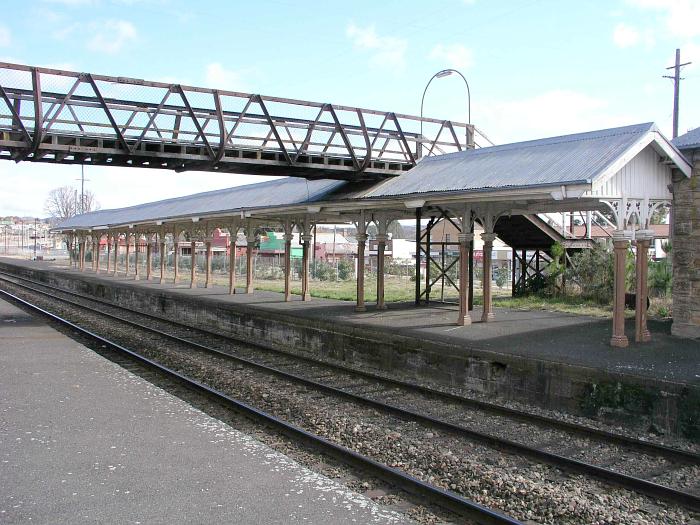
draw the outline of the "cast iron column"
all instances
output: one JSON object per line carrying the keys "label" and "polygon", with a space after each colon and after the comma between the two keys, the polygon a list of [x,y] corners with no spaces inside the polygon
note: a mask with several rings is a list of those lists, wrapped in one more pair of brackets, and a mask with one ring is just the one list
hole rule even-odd
{"label": "cast iron column", "polygon": [[165,263],[167,254],[166,251],[166,247],[165,234],[159,234],[160,240],[159,248],[160,258],[160,269],[159,284],[164,284],[165,268]]}
{"label": "cast iron column", "polygon": [[253,257],[253,253],[255,246],[255,241],[253,236],[253,240],[249,239],[247,241],[246,254],[246,294],[254,294],[254,280]]}
{"label": "cast iron column", "polygon": [[384,273],[385,263],[385,249],[388,236],[385,234],[377,234],[376,238],[377,242],[377,309],[381,310],[386,309],[385,300],[385,277]]}
{"label": "cast iron column", "polygon": [[460,249],[459,268],[459,315],[457,321],[458,326],[466,326],[471,324],[471,318],[469,314],[469,249],[470,244],[473,239],[473,233],[459,233],[458,237]]}
{"label": "cast iron column", "polygon": [[647,342],[651,340],[651,335],[647,326],[647,307],[648,289],[647,285],[648,273],[648,252],[651,241],[654,235],[653,230],[639,230],[637,233],[636,276],[636,296],[635,319],[635,342]]}
{"label": "cast iron column", "polygon": [[229,249],[229,295],[235,294],[236,276],[235,270],[236,258],[236,248],[237,230],[235,232],[230,230]]}
{"label": "cast iron column", "polygon": [[205,288],[210,288],[212,285],[211,272],[211,268],[212,246],[211,239],[207,239],[205,242],[206,251],[205,254],[205,267],[206,265],[205,274]]}
{"label": "cast iron column", "polygon": [[482,280],[483,296],[483,305],[482,322],[489,322],[494,320],[495,316],[493,312],[492,301],[491,276],[492,256],[493,242],[496,237],[496,233],[482,233],[481,237],[484,242],[483,251],[483,276]]}
{"label": "cast iron column", "polygon": [[196,241],[192,239],[191,244],[191,275],[190,288],[196,288]]}
{"label": "cast iron column", "polygon": [[116,277],[118,273],[118,256],[120,240],[120,234],[118,233],[113,237],[114,243],[114,254],[113,275]]}
{"label": "cast iron column", "polygon": [[365,301],[364,286],[365,254],[365,249],[367,238],[367,233],[358,233],[356,237],[357,239],[357,294],[355,311],[360,312],[366,311]]}
{"label": "cast iron column", "polygon": [[140,252],[140,245],[141,235],[134,235],[134,254],[135,258],[134,273],[134,280],[140,280],[140,256],[139,258]]}
{"label": "cast iron column", "polygon": [[129,276],[130,268],[130,252],[131,234],[127,233],[125,237],[126,250],[125,271],[125,276],[127,277]]}
{"label": "cast iron column", "polygon": [[179,242],[177,238],[175,238],[173,244],[173,265],[174,275],[173,284],[177,284],[179,277]]}
{"label": "cast iron column", "polygon": [[152,271],[152,256],[153,246],[151,238],[147,239],[146,252],[146,280],[150,282]]}
{"label": "cast iron column", "polygon": [[86,248],[86,240],[84,236],[81,236],[79,242],[79,269],[80,271],[84,271],[85,254]]}
{"label": "cast iron column", "polygon": [[106,238],[107,258],[107,266],[106,271],[108,275],[111,271],[111,261],[112,241],[112,237],[109,233]]}
{"label": "cast iron column", "polygon": [[303,243],[302,272],[302,301],[306,301],[310,300],[309,272],[310,258],[310,250],[313,237],[311,234],[305,233],[301,235]]}
{"label": "cast iron column", "polygon": [[624,318],[625,300],[625,275],[626,259],[629,242],[628,238],[624,230],[617,230],[613,232],[614,258],[614,291],[613,314],[613,333],[610,341],[610,345],[616,347],[628,347],[628,339],[625,333],[625,322]]}
{"label": "cast iron column", "polygon": [[284,238],[285,261],[284,278],[284,293],[285,301],[287,302],[291,300],[291,246],[293,236],[291,233],[285,233],[283,238]]}

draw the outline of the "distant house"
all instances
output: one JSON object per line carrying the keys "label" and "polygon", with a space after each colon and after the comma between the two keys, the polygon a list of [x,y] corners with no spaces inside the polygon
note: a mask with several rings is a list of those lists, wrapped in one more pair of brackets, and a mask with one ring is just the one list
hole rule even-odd
{"label": "distant house", "polygon": [[[285,247],[284,235],[282,232],[268,231],[261,235],[257,252],[260,257],[272,259],[281,263],[284,257]],[[302,258],[303,249],[299,242],[299,233],[294,233],[291,245],[291,258]]]}
{"label": "distant house", "polygon": [[353,239],[352,241],[337,231],[322,231],[315,234],[315,243],[314,256],[316,260],[322,260],[334,264],[342,260],[352,260],[356,259],[357,253],[357,243]]}

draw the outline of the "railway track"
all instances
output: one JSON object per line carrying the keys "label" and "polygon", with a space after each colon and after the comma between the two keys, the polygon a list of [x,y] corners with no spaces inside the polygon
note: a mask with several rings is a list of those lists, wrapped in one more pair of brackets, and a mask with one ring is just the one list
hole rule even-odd
{"label": "railway track", "polygon": [[109,349],[118,354],[126,365],[135,363],[181,384],[191,390],[204,395],[256,421],[274,429],[296,441],[302,442],[335,458],[346,464],[367,472],[391,484],[469,519],[471,523],[490,525],[524,525],[519,521],[451,492],[430,484],[321,437],[224,393],[171,368],[146,357],[140,353],[95,333],[68,320],[4,290],[0,289],[0,295],[22,305],[31,311],[40,314],[98,344],[104,349]]}
{"label": "railway track", "polygon": [[[700,509],[697,486],[693,486],[690,492],[655,481],[679,478],[669,474],[687,469],[687,478],[696,482],[700,457],[692,452],[679,450],[554,420],[548,430],[534,432],[527,426],[536,423],[540,428],[550,424],[550,420],[540,416],[528,421],[530,415],[507,409],[501,412],[495,429],[509,435],[515,431],[538,442],[539,447],[499,436],[492,427],[491,434],[478,429],[484,410],[498,411],[488,404],[465,400],[456,396],[348,369],[308,360],[302,361],[296,356],[267,350],[261,360],[260,350],[231,343],[231,339],[150,316],[148,326],[142,323],[144,316],[97,300],[35,283],[32,287],[21,283],[18,277],[6,277],[5,281],[24,288],[27,293],[41,294],[62,301],[71,308],[89,309],[86,303],[99,304],[100,315],[110,316],[111,322],[124,324],[134,330],[146,330],[155,337],[164,338],[173,343],[193,348],[235,365],[251,368],[280,380],[366,407],[438,431],[455,439],[470,440],[501,451],[551,465],[563,470],[586,475],[692,509]],[[645,466],[647,479],[624,472],[641,464]],[[575,457],[596,455],[600,464],[592,464]],[[562,443],[567,455],[546,449],[563,449]],[[73,296],[77,301],[57,297],[60,295]],[[506,429],[508,418],[512,427]],[[470,427],[464,422],[475,422]]]}

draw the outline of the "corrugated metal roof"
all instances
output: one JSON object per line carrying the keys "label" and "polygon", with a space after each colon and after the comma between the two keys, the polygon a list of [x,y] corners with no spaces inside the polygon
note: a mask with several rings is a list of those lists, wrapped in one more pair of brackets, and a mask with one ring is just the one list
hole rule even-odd
{"label": "corrugated metal roof", "polygon": [[331,180],[308,180],[292,177],[276,180],[201,193],[123,208],[110,210],[101,210],[73,217],[59,225],[57,229],[82,228],[101,226],[120,225],[165,219],[173,217],[184,217],[243,209],[301,204],[320,200],[349,183],[345,181]]}
{"label": "corrugated metal roof", "polygon": [[367,198],[388,198],[414,194],[482,191],[591,182],[649,132],[658,131],[653,122],[636,125],[503,145],[425,158],[413,169],[399,176],[379,183],[367,182],[356,183],[332,180],[308,180],[297,178],[283,178],[271,181],[192,195],[113,210],[102,210],[74,217],[59,225],[57,229],[82,229],[105,227],[221,213],[235,215],[241,210],[290,206],[307,203],[348,201]]}
{"label": "corrugated metal roof", "polygon": [[684,134],[673,139],[672,142],[679,150],[684,150],[689,149],[700,148],[700,126]]}
{"label": "corrugated metal roof", "polygon": [[425,158],[414,168],[398,177],[388,180],[367,194],[368,197],[386,197],[433,192],[474,191],[502,188],[567,184],[591,181],[649,131],[657,131],[653,122],[636,125],[503,145]]}

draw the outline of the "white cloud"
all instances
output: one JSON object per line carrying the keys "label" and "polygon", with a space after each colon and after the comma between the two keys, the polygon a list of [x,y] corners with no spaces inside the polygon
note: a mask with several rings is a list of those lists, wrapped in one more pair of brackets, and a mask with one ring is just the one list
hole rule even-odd
{"label": "white cloud", "polygon": [[137,31],[133,24],[124,20],[108,20],[102,23],[93,25],[92,28],[93,36],[88,42],[88,48],[93,51],[114,54],[122,50],[124,46],[137,39]]}
{"label": "white cloud", "polygon": [[436,60],[454,69],[468,69],[474,64],[473,51],[460,44],[449,44],[451,45],[438,44],[430,52],[429,58]]}
{"label": "white cloud", "polygon": [[406,40],[400,38],[389,36],[378,36],[373,25],[362,28],[350,23],[346,30],[346,34],[352,41],[355,47],[359,49],[372,52],[370,60],[370,64],[375,67],[391,69],[397,71],[404,69],[406,64],[405,55],[408,45]]}
{"label": "white cloud", "polygon": [[76,30],[80,28],[80,24],[76,23],[70,24],[61,24],[51,33],[52,37],[58,40],[65,40],[71,36]]}
{"label": "white cloud", "polygon": [[10,30],[5,27],[0,25],[0,47],[2,47],[9,46],[11,42],[11,35]]}
{"label": "white cloud", "polygon": [[613,113],[607,101],[579,92],[567,90],[552,90],[528,98],[520,99],[484,101],[478,109],[479,113],[474,120],[477,124],[490,138],[498,143],[511,142],[625,125],[638,121],[640,117]]}
{"label": "white cloud", "polygon": [[671,35],[683,38],[691,38],[700,35],[700,1],[696,0],[627,0],[627,3],[641,9],[645,9],[661,11],[665,14],[665,22],[666,28]]}
{"label": "white cloud", "polygon": [[632,26],[622,23],[618,23],[613,30],[613,41],[616,46],[623,48],[632,47],[638,44],[641,39],[640,32]]}
{"label": "white cloud", "polygon": [[242,83],[240,74],[235,71],[227,69],[220,63],[211,63],[206,66],[205,79],[205,83],[207,87],[225,90],[236,91],[243,91]]}

